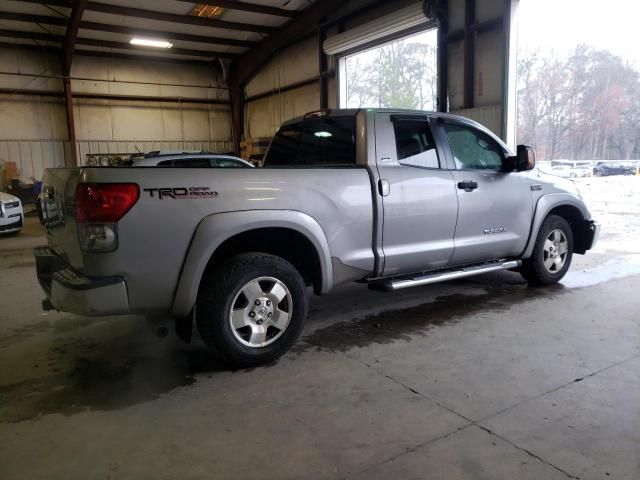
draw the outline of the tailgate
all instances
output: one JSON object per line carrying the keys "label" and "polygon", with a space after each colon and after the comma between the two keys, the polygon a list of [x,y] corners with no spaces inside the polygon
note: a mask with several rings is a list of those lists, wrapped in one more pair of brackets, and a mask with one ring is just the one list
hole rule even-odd
{"label": "tailgate", "polygon": [[69,264],[78,269],[82,269],[83,259],[75,216],[75,192],[81,168],[56,168],[54,169],[47,169],[44,178],[42,190],[39,198],[42,211],[42,222],[45,227],[49,246]]}

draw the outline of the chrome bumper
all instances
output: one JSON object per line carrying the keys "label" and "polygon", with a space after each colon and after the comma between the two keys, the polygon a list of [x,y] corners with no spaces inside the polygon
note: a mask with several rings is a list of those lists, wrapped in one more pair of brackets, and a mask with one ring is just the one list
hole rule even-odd
{"label": "chrome bumper", "polygon": [[34,252],[39,283],[47,295],[47,301],[42,302],[44,308],[50,306],[57,310],[83,315],[94,316],[125,314],[129,312],[129,304],[127,290],[125,282],[121,277],[112,277],[90,278],[77,273],[49,248],[45,247],[38,247]]}

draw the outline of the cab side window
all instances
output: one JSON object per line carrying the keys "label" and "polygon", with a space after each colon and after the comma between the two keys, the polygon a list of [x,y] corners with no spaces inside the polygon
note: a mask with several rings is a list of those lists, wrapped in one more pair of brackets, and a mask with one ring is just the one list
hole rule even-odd
{"label": "cab side window", "polygon": [[443,122],[442,127],[447,136],[457,169],[464,170],[470,169],[491,170],[497,171],[502,170],[503,166],[504,153],[502,148],[495,140],[485,133],[472,127],[453,123]]}
{"label": "cab side window", "polygon": [[427,168],[440,168],[440,166],[434,141],[427,120],[398,120],[393,122],[396,142],[397,157],[399,164],[409,166]]}

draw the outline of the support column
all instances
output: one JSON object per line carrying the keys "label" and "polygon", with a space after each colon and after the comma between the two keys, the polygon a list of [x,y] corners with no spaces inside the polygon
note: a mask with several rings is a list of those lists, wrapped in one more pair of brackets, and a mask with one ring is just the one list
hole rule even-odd
{"label": "support column", "polygon": [[321,26],[318,32],[319,73],[320,101],[320,109],[327,109],[329,105],[328,92],[328,71],[327,73],[328,65],[328,60],[323,48],[323,44],[326,38],[326,29]]}
{"label": "support column", "polygon": [[438,5],[437,22],[437,111],[446,113],[448,110],[448,42],[447,38],[448,32],[448,13],[446,0],[441,0]]}
{"label": "support column", "polygon": [[475,60],[475,33],[473,29],[475,24],[476,8],[475,0],[465,0],[465,17],[464,40],[464,84],[463,88],[464,96],[464,109],[470,109],[474,107],[474,90],[475,68],[474,62]]}
{"label": "support column", "polygon": [[240,154],[240,143],[244,134],[244,94],[243,96],[244,89],[242,85],[229,86],[230,106],[230,111],[232,127],[232,136],[234,151],[239,157]]}
{"label": "support column", "polygon": [[72,93],[70,79],[66,76],[63,81],[64,96],[66,115],[68,134],[70,144],[71,160],[71,166],[78,166],[77,152],[75,128]]}
{"label": "support column", "polygon": [[502,137],[510,148],[515,151],[516,147],[517,111],[517,32],[519,0],[509,0],[507,9],[505,12],[504,31],[505,29],[505,65],[503,123],[503,132]]}

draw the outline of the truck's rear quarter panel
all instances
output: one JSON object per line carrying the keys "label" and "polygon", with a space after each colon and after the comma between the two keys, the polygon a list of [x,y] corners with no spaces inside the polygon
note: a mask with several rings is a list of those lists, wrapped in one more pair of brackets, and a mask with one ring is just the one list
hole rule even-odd
{"label": "truck's rear quarter panel", "polygon": [[[82,168],[77,181],[88,183],[134,182],[140,186],[140,197],[137,203],[118,223],[118,249],[108,253],[81,253],[74,225],[66,226],[64,232],[50,236],[50,242],[67,252],[70,264],[80,272],[90,277],[121,276],[126,280],[131,312],[166,311],[171,307],[182,266],[194,234],[200,222],[209,215],[226,212],[253,210],[293,210],[305,213],[317,221],[325,233],[332,255],[347,265],[369,271],[373,270],[372,234],[373,220],[371,187],[367,170],[363,168],[273,169]],[[206,188],[218,194],[199,197],[159,197],[159,188]],[[68,173],[69,187],[75,188],[75,182]],[[56,178],[55,170],[48,173],[48,179]],[[65,223],[75,223],[68,214]]]}

